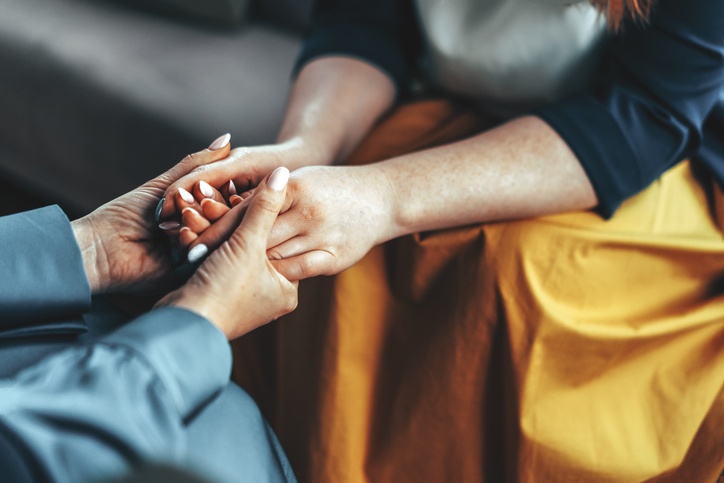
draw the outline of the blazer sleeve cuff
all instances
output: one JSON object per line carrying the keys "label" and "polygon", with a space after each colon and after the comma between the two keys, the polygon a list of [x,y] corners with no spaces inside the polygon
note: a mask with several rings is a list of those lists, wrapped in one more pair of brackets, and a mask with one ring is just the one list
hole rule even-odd
{"label": "blazer sleeve cuff", "polygon": [[[56,320],[68,326],[70,318],[88,311],[91,305],[91,289],[86,275],[81,253],[68,218],[57,205],[36,210],[0,218],[0,271],[3,275],[0,285],[0,332],[23,333],[24,326],[45,327],[52,332],[58,333],[52,321]],[[83,322],[73,322],[71,331],[78,333]]]}

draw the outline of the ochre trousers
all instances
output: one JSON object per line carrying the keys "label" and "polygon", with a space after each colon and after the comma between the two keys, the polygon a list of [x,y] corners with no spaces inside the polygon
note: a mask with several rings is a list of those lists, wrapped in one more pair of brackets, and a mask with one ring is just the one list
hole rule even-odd
{"label": "ochre trousers", "polygon": [[[515,222],[497,223],[412,235],[375,248],[355,266],[334,277],[302,282],[298,311],[235,343],[234,378],[255,396],[278,435],[301,482],[609,482],[614,481],[715,482],[724,465],[724,241],[719,225],[724,198],[712,181],[696,176],[688,162],[682,162],[637,196],[628,200],[609,221],[589,211]],[[486,124],[472,111],[445,101],[425,101],[401,107],[379,125],[352,157],[349,163],[367,163],[446,143],[480,132]]]}

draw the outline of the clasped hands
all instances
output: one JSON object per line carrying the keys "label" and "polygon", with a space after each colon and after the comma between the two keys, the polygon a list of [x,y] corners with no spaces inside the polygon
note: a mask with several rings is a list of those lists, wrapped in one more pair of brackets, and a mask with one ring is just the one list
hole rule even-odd
{"label": "clasped hands", "polygon": [[[174,267],[162,238],[170,234],[193,259],[206,258],[188,282],[162,299],[160,304],[181,306],[204,316],[215,324],[232,340],[294,309],[297,302],[297,281],[311,276],[335,274],[356,263],[374,245],[393,237],[388,182],[380,172],[369,167],[309,167],[296,170],[290,178],[286,168],[276,169],[295,152],[279,145],[231,150],[227,135],[214,142],[210,148],[189,156],[169,171],[72,223],[94,294],[168,287],[174,280]],[[180,213],[180,223],[159,222]],[[165,200],[157,210],[160,198]]]}
{"label": "clasped hands", "polygon": [[[292,172],[280,214],[270,231],[266,246],[268,259],[275,270],[289,280],[296,281],[320,275],[332,275],[347,269],[358,261],[374,246],[396,236],[390,198],[393,189],[382,173],[373,166],[350,167],[344,166],[314,166],[301,168]],[[272,170],[285,159],[275,154],[282,149],[275,147],[244,148],[232,151],[229,157],[218,162],[201,166],[171,185],[166,191],[164,204],[160,213],[162,218],[180,214],[180,222],[162,225],[170,236],[176,237],[192,262],[218,248],[243,220],[259,179],[249,175],[263,165]],[[295,157],[295,152],[284,152],[285,157]]]}

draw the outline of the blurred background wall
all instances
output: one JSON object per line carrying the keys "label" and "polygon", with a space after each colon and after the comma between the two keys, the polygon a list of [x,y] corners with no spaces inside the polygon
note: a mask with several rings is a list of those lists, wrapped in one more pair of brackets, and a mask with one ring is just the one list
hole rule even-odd
{"label": "blurred background wall", "polygon": [[0,215],[49,203],[59,203],[72,216],[79,216],[126,192],[172,166],[188,153],[203,149],[220,134],[231,132],[233,147],[273,142],[281,123],[291,82],[290,74],[314,0],[3,0],[0,4]]}

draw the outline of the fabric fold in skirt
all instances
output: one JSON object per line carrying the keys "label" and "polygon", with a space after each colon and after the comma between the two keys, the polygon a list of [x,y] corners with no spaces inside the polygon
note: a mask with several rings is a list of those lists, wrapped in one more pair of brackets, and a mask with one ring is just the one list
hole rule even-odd
{"label": "fabric fold in skirt", "polygon": [[[724,197],[711,180],[684,161],[622,207],[608,222],[591,212],[556,215],[525,221],[498,223],[411,235],[374,248],[361,262],[341,274],[302,282],[298,311],[234,343],[234,378],[255,397],[277,433],[301,482],[611,482],[615,481],[714,482],[724,467],[724,248],[720,219],[724,219]],[[376,128],[348,162],[359,165],[462,139],[486,128],[486,121],[474,112],[446,101],[424,101],[400,107]]]}

